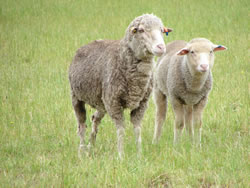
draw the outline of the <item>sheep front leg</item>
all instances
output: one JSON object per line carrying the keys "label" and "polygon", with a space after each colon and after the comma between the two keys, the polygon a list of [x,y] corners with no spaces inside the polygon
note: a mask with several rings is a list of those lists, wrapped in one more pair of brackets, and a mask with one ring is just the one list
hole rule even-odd
{"label": "sheep front leg", "polygon": [[172,105],[175,116],[174,131],[174,144],[178,144],[177,143],[182,133],[184,126],[184,111],[183,104],[180,103],[177,99],[173,99],[172,101]]}
{"label": "sheep front leg", "polygon": [[124,155],[123,146],[123,139],[125,134],[125,130],[124,119],[123,110],[121,106],[119,105],[115,106],[108,106],[107,111],[114,123],[117,129],[117,134],[118,146],[118,150],[119,158],[122,159]]}
{"label": "sheep front leg", "polygon": [[138,155],[140,155],[142,151],[141,146],[141,123],[144,116],[145,110],[147,109],[148,103],[149,98],[152,91],[153,84],[153,80],[151,77],[151,79],[148,86],[147,90],[144,97],[137,108],[132,110],[130,114],[130,119],[134,127],[134,131],[136,139],[137,151]]}
{"label": "sheep front leg", "polygon": [[167,106],[167,98],[162,92],[157,89],[154,89],[154,100],[156,108],[155,123],[155,127],[154,134],[153,143],[157,143],[159,140],[160,139],[162,126],[166,118]]}
{"label": "sheep front leg", "polygon": [[141,105],[137,108],[131,111],[130,115],[130,119],[134,127],[134,131],[136,139],[137,152],[140,156],[141,152],[141,124],[145,111],[147,107],[147,100],[143,100],[140,104]]}
{"label": "sheep front leg", "polygon": [[118,151],[119,157],[121,160],[124,156],[123,142],[124,134],[125,136],[125,132],[124,119],[123,114],[124,113],[120,114],[120,118],[112,118],[115,123],[117,129],[117,133],[118,147]]}
{"label": "sheep front leg", "polygon": [[193,120],[193,106],[191,105],[185,105],[184,109],[185,117],[185,127],[188,132],[190,137],[192,140],[193,142],[194,140],[194,135]]}
{"label": "sheep front leg", "polygon": [[206,97],[202,99],[198,104],[194,105],[193,110],[193,115],[194,119],[193,124],[194,122],[195,136],[195,141],[201,148],[201,144],[202,128],[202,114],[207,102],[207,97]]}
{"label": "sheep front leg", "polygon": [[134,132],[136,140],[137,152],[140,156],[141,152],[141,122],[143,115],[143,109],[142,112],[140,108],[136,109],[132,111],[131,110],[130,118],[131,116],[131,121],[134,127]]}

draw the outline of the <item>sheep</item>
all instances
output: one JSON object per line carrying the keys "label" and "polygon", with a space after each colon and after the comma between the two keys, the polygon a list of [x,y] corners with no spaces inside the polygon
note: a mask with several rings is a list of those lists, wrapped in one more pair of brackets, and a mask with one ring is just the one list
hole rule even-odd
{"label": "sheep", "polygon": [[117,129],[118,149],[119,158],[123,158],[123,140],[125,128],[123,110],[127,109],[131,110],[130,119],[134,127],[134,131],[136,139],[137,151],[141,153],[141,122],[147,107],[147,102],[151,93],[152,87],[152,66],[154,56],[161,56],[165,51],[165,46],[163,33],[173,31],[164,27],[161,19],[152,14],[145,14],[134,19],[127,28],[125,35],[121,40],[98,40],[90,43],[78,49],[74,58],[69,68],[69,80],[71,88],[72,103],[78,123],[78,134],[80,137],[79,153],[83,153],[86,149],[84,142],[86,126],[86,114],[85,103],[96,109],[92,117],[92,130],[88,147],[89,150],[95,143],[99,124],[106,113],[110,116]]}
{"label": "sheep", "polygon": [[228,49],[224,46],[220,45],[216,45],[207,39],[203,38],[194,38],[189,43],[180,40],[169,43],[166,47],[166,53],[159,60],[154,75],[154,85],[153,94],[156,107],[155,128],[153,140],[153,143],[157,143],[161,135],[161,129],[166,117],[167,107],[169,98],[171,104],[175,115],[174,130],[174,143],[177,143],[183,131],[184,125],[194,143],[201,145],[202,118],[202,114],[207,102],[209,93],[212,88],[212,74],[211,70],[214,63],[214,52]]}

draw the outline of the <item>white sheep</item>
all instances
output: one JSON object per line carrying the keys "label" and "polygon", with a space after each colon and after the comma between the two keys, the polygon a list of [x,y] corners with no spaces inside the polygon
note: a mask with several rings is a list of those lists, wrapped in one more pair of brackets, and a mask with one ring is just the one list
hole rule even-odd
{"label": "white sheep", "polygon": [[184,41],[176,41],[169,43],[166,47],[166,54],[159,59],[158,65],[154,74],[154,99],[156,107],[155,132],[154,133],[153,144],[159,140],[161,133],[161,129],[166,117],[167,107],[167,99],[169,98],[175,115],[174,132],[174,143],[176,143],[182,132],[184,126],[185,126],[194,142],[201,143],[202,119],[202,113],[206,105],[209,93],[212,88],[212,74],[211,70],[214,63],[214,52],[227,49],[221,45],[216,45],[204,38],[195,38],[188,43]]}
{"label": "white sheep", "polygon": [[170,32],[171,29],[167,30],[163,25],[161,20],[157,17],[151,14],[145,14],[134,19],[127,29],[124,38],[116,41],[108,40],[101,40],[95,41],[82,47],[78,50],[72,63],[69,69],[69,79],[71,87],[72,97],[72,102],[78,122],[78,133],[80,137],[80,143],[79,152],[84,151],[84,138],[86,126],[86,115],[85,104],[88,104],[97,110],[92,117],[92,131],[89,146],[94,145],[99,123],[107,112],[115,124],[117,131],[119,156],[122,158],[123,154],[123,139],[125,126],[124,123],[123,109],[128,108],[131,112],[131,121],[133,125],[136,138],[137,148],[140,153],[141,149],[141,122],[145,111],[147,107],[147,102],[151,93],[152,87],[152,68],[154,55],[161,56],[165,51],[165,45],[163,35],[166,31]]}

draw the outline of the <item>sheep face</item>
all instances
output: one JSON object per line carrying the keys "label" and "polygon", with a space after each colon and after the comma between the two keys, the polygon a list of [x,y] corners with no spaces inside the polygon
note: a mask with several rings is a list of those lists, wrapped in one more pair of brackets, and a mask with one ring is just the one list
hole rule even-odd
{"label": "sheep face", "polygon": [[191,72],[196,73],[200,73],[202,74],[208,72],[212,69],[214,62],[214,53],[215,51],[224,50],[227,48],[225,47],[220,45],[216,45],[206,39],[194,39],[189,43],[188,43],[186,47],[180,50],[177,54],[180,55],[186,55],[186,57],[188,60],[188,65]]}
{"label": "sheep face", "polygon": [[145,27],[141,26],[138,27],[140,28],[133,28],[131,29],[132,39],[129,45],[130,45],[131,48],[135,53],[138,58],[142,58],[149,55],[153,55],[160,56],[164,53],[165,53],[165,49],[166,49],[163,37],[163,28],[159,26],[160,27],[151,28],[146,29]]}
{"label": "sheep face", "polygon": [[[135,54],[135,55],[138,59],[142,59],[145,57],[157,55],[155,56],[161,56],[164,52],[165,54],[166,49],[163,35],[166,29],[163,25],[160,19],[156,16],[147,14],[139,17],[134,20],[127,29],[126,36],[127,37],[129,42],[128,43],[129,46]],[[171,31],[170,29],[169,32]]]}

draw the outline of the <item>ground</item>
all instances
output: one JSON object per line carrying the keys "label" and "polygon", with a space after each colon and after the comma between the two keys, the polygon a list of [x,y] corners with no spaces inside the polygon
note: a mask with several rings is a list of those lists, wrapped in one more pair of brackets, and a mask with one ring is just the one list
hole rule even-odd
{"label": "ground", "polygon": [[[109,0],[105,1],[97,0],[90,1],[66,0],[40,0],[36,1],[28,0],[17,1],[11,0],[5,1],[1,0],[0,7],[0,148],[0,187],[57,187],[61,186],[98,187],[250,187],[249,150],[249,108],[250,104],[249,57],[249,2],[245,0],[198,1],[194,0],[167,1],[163,0],[149,1],[134,1],[130,0],[114,1]],[[128,25],[133,19],[144,13],[153,13],[161,18],[166,27],[175,29],[165,39],[166,43],[175,40],[189,40],[196,37],[205,37],[217,44],[228,46],[228,51],[217,52],[213,70],[214,84],[204,116],[203,140],[201,149],[193,146],[185,139],[177,145],[173,147],[173,114],[170,106],[159,145],[151,145],[153,136],[155,107],[151,99],[143,121],[142,137],[143,151],[141,158],[136,156],[136,148],[133,129],[126,110],[125,160],[119,160],[117,153],[116,129],[110,118],[106,116],[103,120],[97,138],[96,146],[92,155],[79,159],[77,153],[79,138],[76,133],[77,127],[71,101],[67,70],[76,50],[81,46],[96,39],[119,39],[123,36]],[[88,107],[88,122],[87,139],[91,130],[90,124],[91,114],[95,111]]]}

